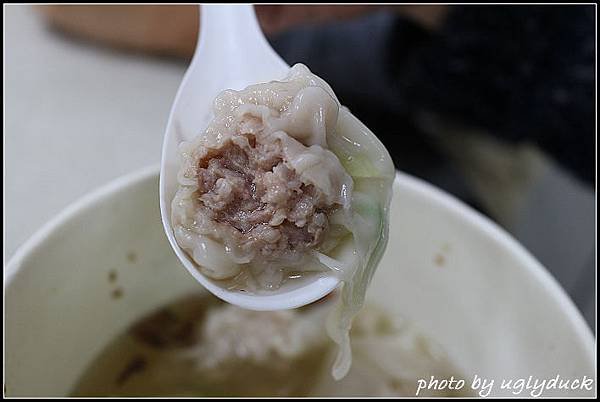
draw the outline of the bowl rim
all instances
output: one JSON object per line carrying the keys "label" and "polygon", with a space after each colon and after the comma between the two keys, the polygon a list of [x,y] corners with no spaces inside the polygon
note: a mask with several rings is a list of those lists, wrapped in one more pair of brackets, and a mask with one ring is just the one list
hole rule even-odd
{"label": "bowl rim", "polygon": [[38,229],[23,243],[17,248],[15,252],[5,265],[4,274],[4,289],[8,288],[19,270],[20,264],[37,248],[57,229],[71,219],[89,210],[95,205],[105,200],[128,187],[144,181],[154,176],[158,178],[159,164],[153,164],[117,177],[81,196],[70,203],[45,223]]}
{"label": "bowl rim", "polygon": [[[540,283],[548,294],[558,302],[559,307],[583,343],[586,350],[594,356],[596,347],[595,338],[591,330],[581,313],[565,290],[543,265],[510,234],[486,216],[470,207],[454,196],[421,179],[396,170],[394,182],[395,187],[400,185],[433,201],[461,217],[514,254]],[[57,229],[68,221],[86,212],[99,203],[120,192],[130,186],[140,183],[153,177],[157,179],[157,203],[159,202],[158,195],[159,164],[153,164],[118,177],[78,198],[63,209],[40,228],[18,248],[5,266],[4,275],[4,294],[6,299],[6,290],[11,284],[19,271],[22,262],[36,249]]]}
{"label": "bowl rim", "polygon": [[436,200],[451,212],[461,216],[475,226],[484,234],[493,239],[515,256],[539,283],[550,297],[556,300],[562,312],[584,344],[585,348],[589,355],[596,356],[596,345],[594,333],[583,317],[582,313],[556,278],[519,242],[507,231],[482,213],[469,206],[451,194],[422,179],[397,171],[395,181],[399,181],[421,195],[426,195]]}

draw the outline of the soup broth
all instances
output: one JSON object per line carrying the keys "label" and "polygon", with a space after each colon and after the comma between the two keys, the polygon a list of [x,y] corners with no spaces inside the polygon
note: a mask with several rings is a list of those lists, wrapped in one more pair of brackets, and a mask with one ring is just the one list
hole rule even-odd
{"label": "soup broth", "polygon": [[[85,371],[72,392],[72,396],[415,396],[417,379],[434,375],[438,378],[461,377],[441,350],[417,332],[413,326],[393,321],[383,310],[368,304],[357,317],[352,330],[353,364],[347,376],[339,382],[332,379],[329,368],[335,356],[335,346],[326,334],[324,321],[333,301],[326,299],[300,309],[274,312],[259,312],[244,310],[221,301],[212,295],[201,294],[187,296],[134,323],[127,331],[112,341]],[[427,393],[420,395],[462,395],[453,390],[451,394]]]}

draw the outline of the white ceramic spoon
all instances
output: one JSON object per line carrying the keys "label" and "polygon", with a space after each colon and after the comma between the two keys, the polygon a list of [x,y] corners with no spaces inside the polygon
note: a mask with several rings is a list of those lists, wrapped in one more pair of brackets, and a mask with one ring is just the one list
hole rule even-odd
{"label": "white ceramic spoon", "polygon": [[286,76],[290,68],[272,49],[263,34],[251,5],[203,5],[201,9],[199,37],[194,57],[184,77],[175,99],[167,125],[163,146],[160,177],[160,208],[164,227],[171,246],[182,263],[195,279],[216,296],[234,305],[253,310],[277,310],[299,307],[317,300],[331,292],[339,283],[338,279],[332,276],[315,277],[303,282],[288,281],[279,290],[263,295],[255,295],[226,289],[217,281],[212,280],[200,273],[196,265],[176,242],[171,224],[171,202],[177,190],[177,173],[179,169],[178,145],[183,141],[188,141],[203,132],[212,116],[213,99],[224,89],[240,90],[251,84],[279,80]]}

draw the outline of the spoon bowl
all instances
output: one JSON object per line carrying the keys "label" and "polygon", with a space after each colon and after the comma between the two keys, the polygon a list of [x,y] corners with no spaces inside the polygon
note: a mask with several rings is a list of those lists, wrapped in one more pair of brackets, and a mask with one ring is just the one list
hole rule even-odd
{"label": "spoon bowl", "polygon": [[280,289],[264,294],[251,294],[228,289],[222,284],[203,275],[190,257],[176,242],[171,222],[171,202],[177,190],[177,175],[179,168],[178,146],[183,141],[190,141],[205,129],[212,116],[213,99],[223,90],[229,89],[240,90],[252,84],[280,79],[286,75],[291,68],[272,50],[261,30],[252,5],[202,5],[200,12],[200,29],[195,54],[179,88],[168,121],[163,146],[160,176],[160,208],[163,225],[170,244],[181,262],[194,278],[217,297],[243,308],[255,310],[279,310],[299,307],[315,301],[330,293],[340,283],[337,278],[330,276],[314,276],[284,283]]}

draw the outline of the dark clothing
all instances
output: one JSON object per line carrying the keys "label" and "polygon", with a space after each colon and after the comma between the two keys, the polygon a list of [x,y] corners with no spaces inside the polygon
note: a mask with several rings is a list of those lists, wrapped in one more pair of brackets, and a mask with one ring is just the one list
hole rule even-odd
{"label": "dark clothing", "polygon": [[[513,142],[528,141],[535,143],[558,162],[590,185],[594,185],[595,169],[595,55],[595,11],[593,6],[452,6],[443,26],[436,32],[429,32],[410,20],[392,14],[380,13],[345,22],[312,27],[308,26],[282,35],[272,41],[273,46],[288,63],[302,62],[331,84],[341,100],[382,139],[393,155],[398,168],[420,176],[425,175],[418,169],[432,169],[428,161],[443,158],[420,130],[415,118],[423,110],[472,126],[486,129],[492,134]],[[398,153],[407,148],[414,150],[399,158]]]}

